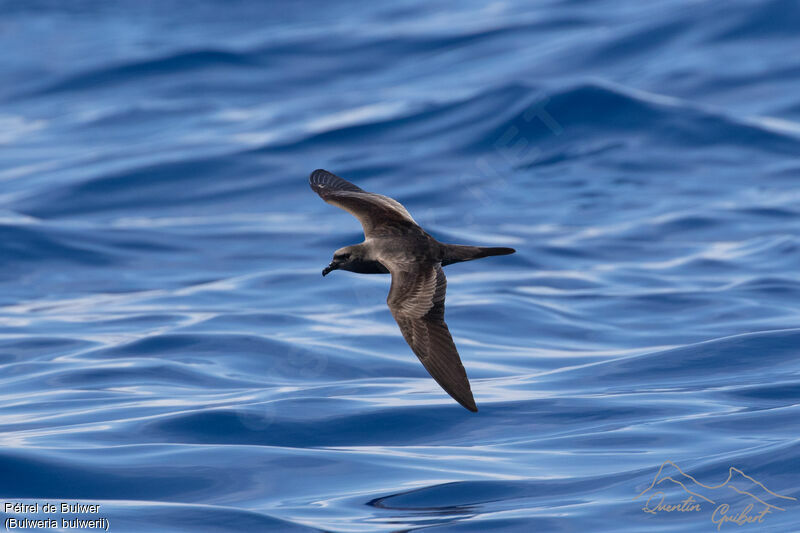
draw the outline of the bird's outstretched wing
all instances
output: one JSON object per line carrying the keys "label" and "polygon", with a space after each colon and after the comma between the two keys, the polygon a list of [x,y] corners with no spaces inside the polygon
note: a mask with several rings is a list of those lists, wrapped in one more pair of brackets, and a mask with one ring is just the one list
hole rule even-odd
{"label": "bird's outstretched wing", "polygon": [[311,188],[325,201],[347,211],[356,217],[361,223],[367,238],[382,231],[390,231],[391,227],[400,227],[417,226],[417,224],[402,204],[391,198],[381,195],[364,191],[351,183],[325,170],[319,169],[311,173],[309,180]]}
{"label": "bird's outstretched wing", "polygon": [[478,410],[474,400],[468,378],[448,328],[444,320],[444,306],[447,281],[440,264],[410,263],[401,267],[387,265],[392,275],[392,283],[387,302],[390,309],[405,339],[429,373],[446,392],[463,406],[473,412]]}

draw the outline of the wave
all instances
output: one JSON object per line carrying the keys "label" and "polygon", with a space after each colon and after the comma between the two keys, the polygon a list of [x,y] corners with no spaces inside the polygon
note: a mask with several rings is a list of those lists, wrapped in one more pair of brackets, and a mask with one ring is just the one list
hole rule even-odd
{"label": "wave", "polygon": [[[78,214],[112,212],[137,212],[144,208],[158,209],[172,206],[191,205],[212,202],[223,202],[226,197],[237,196],[242,197],[269,190],[271,185],[262,181],[257,173],[262,169],[238,154],[225,154],[214,156],[201,156],[154,163],[109,174],[103,174],[83,180],[71,180],[59,186],[52,186],[17,202],[15,208],[43,219]],[[218,179],[221,172],[234,174],[237,178],[230,183]]]}
{"label": "wave", "polygon": [[70,76],[27,94],[26,96],[46,96],[71,91],[86,91],[98,88],[107,88],[126,83],[139,82],[144,79],[160,76],[174,76],[197,70],[215,70],[229,68],[252,68],[260,65],[252,55],[223,50],[206,49],[185,51],[160,57],[127,62],[117,66],[105,66]]}
{"label": "wave", "polygon": [[768,375],[776,379],[796,372],[800,364],[793,355],[794,347],[800,338],[800,329],[789,329],[745,334],[711,340],[669,350],[593,364],[566,372],[563,378],[600,383],[617,391],[618,387],[641,391],[676,387],[690,389],[701,383],[706,387],[747,385],[755,375],[759,381]]}
{"label": "wave", "polygon": [[[138,531],[151,528],[161,531],[186,531],[187,526],[193,529],[200,528],[206,531],[240,530],[307,532],[320,530],[258,512],[212,504],[195,504],[180,500],[190,500],[193,494],[214,492],[220,486],[221,478],[199,471],[192,474],[185,472],[187,455],[166,447],[160,450],[148,449],[104,450],[107,456],[123,457],[133,466],[128,473],[115,472],[109,465],[90,460],[96,450],[73,450],[68,453],[48,451],[38,457],[32,457],[23,450],[6,450],[0,454],[0,465],[6,474],[15,478],[15,498],[48,498],[71,503],[75,501],[101,501],[99,515],[81,515],[82,519],[94,519],[98,516],[107,517],[115,531]],[[148,473],[148,462],[158,460],[160,455],[171,456],[174,460],[170,473]],[[151,500],[136,497],[145,493]],[[63,499],[64,494],[69,494],[73,501]]]}
{"label": "wave", "polygon": [[800,19],[800,9],[795,1],[787,0],[768,0],[751,4],[747,10],[734,14],[732,21],[728,21],[723,29],[711,33],[709,39],[715,41],[743,41],[768,38],[777,39],[784,37],[796,37],[793,22]]}
{"label": "wave", "polygon": [[632,90],[606,83],[588,82],[554,90],[546,90],[521,84],[510,84],[482,91],[466,99],[453,102],[430,103],[423,109],[362,124],[333,129],[292,142],[271,144],[259,151],[270,153],[321,148],[346,142],[358,142],[376,146],[431,139],[448,151],[465,151],[476,154],[508,149],[521,138],[538,146],[570,141],[585,144],[601,139],[608,143],[617,135],[616,148],[627,147],[634,133],[641,143],[645,139],[652,147],[667,150],[677,146],[693,151],[705,146],[730,145],[753,150],[786,154],[797,153],[800,137],[755,121],[732,118],[721,111],[672,98]]}
{"label": "wave", "polygon": [[[633,498],[650,484],[660,464],[670,460],[699,479],[719,483],[734,466],[781,494],[800,495],[790,467],[797,464],[798,347],[799,141],[795,21],[798,7],[786,0],[722,3],[500,2],[378,4],[215,2],[164,2],[93,7],[86,2],[25,1],[5,10],[0,42],[10,51],[0,70],[12,83],[0,88],[0,99],[14,113],[0,118],[5,167],[0,172],[0,422],[0,491],[6,501],[74,498],[102,505],[114,531],[452,531],[697,531],[709,516],[648,516]],[[308,171],[322,167],[403,202],[427,231],[444,241],[515,247],[518,254],[448,267],[447,319],[481,411],[473,415],[454,403],[430,377],[409,348],[385,304],[390,276],[319,275],[334,249],[364,238],[357,219],[323,202],[307,188]],[[768,516],[764,529],[795,531],[795,508]]]}
{"label": "wave", "polygon": [[[503,166],[530,171],[548,166],[561,167],[575,160],[614,162],[625,153],[647,153],[648,157],[633,156],[624,163],[632,166],[639,158],[651,172],[663,173],[665,168],[678,172],[692,159],[708,157],[704,151],[735,147],[751,157],[766,157],[770,154],[795,155],[800,147],[800,138],[789,130],[772,127],[768,121],[732,118],[721,111],[662,96],[635,91],[604,83],[588,82],[549,91],[515,83],[481,91],[467,99],[398,107],[382,118],[340,127],[332,123],[323,131],[291,140],[275,140],[256,150],[233,150],[219,155],[190,157],[156,162],[67,182],[14,203],[15,210],[42,218],[124,210],[175,209],[229,201],[231,206],[245,205],[253,195],[267,195],[297,187],[304,178],[302,170],[295,176],[273,175],[291,159],[328,159],[345,146],[357,144],[365,151],[380,153],[413,140],[431,157],[487,157]],[[379,176],[403,167],[393,154],[379,164],[337,165],[337,170],[357,180],[359,176]],[[682,151],[684,162],[673,160],[657,169],[676,148]],[[455,171],[464,177],[476,171],[469,165]]]}
{"label": "wave", "polygon": [[114,257],[97,246],[92,246],[80,235],[70,231],[37,225],[27,225],[23,226],[0,224],[0,264],[6,268],[19,267],[25,263],[36,263],[44,261],[56,264],[65,262],[89,265],[109,265],[115,262]]}

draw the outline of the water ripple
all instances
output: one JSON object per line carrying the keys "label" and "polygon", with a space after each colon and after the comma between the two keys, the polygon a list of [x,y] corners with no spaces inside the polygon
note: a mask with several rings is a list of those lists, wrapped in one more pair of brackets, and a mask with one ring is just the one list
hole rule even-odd
{"label": "water ripple", "polygon": [[[155,4],[23,3],[6,6],[0,42],[9,53],[0,69],[12,82],[0,88],[0,434],[3,501],[41,502],[66,498],[100,505],[113,531],[643,531],[691,532],[711,527],[710,512],[650,516],[635,499],[667,460],[708,485],[721,484],[734,466],[783,496],[798,498],[800,374],[795,347],[799,344],[800,120],[797,5],[789,0],[720,4],[674,0],[662,3],[560,1],[532,3],[466,1],[457,7],[416,0],[395,5],[227,3],[199,2],[190,9],[175,0]],[[480,413],[467,413],[440,390],[409,350],[386,306],[389,276],[319,275],[334,249],[363,239],[358,221],[320,201],[306,186],[310,169],[328,167],[364,187],[399,199],[431,234],[445,241],[516,247],[518,254],[448,267],[447,319],[472,383]],[[768,514],[758,531],[795,531],[797,504],[784,498],[786,510]],[[744,494],[725,494],[733,509],[747,505]],[[736,488],[770,496],[739,477]],[[672,503],[682,500],[678,486],[664,489]]]}

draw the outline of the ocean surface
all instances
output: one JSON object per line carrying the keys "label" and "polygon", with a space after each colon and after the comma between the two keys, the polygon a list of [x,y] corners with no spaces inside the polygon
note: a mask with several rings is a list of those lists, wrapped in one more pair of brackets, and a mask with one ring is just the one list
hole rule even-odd
{"label": "ocean surface", "polygon": [[[0,2],[0,384],[0,510],[3,519],[105,519],[112,532],[332,531],[345,532],[439,531],[586,532],[800,531],[800,337],[800,4],[794,0],[666,1],[612,0],[331,2],[29,0]],[[315,168],[327,168],[366,189],[398,198],[429,233],[446,242],[515,247],[518,254],[448,266],[447,318],[481,411],[470,414],[438,388],[406,345],[385,303],[390,277],[321,272],[337,248],[363,239],[358,221],[315,196],[306,179]],[[674,505],[693,493],[702,510],[645,512],[649,486]],[[769,511],[759,523],[716,523],[723,502],[737,513],[749,503]],[[99,504],[99,512],[44,513],[44,504]],[[16,512],[5,503],[39,504],[36,512]]]}

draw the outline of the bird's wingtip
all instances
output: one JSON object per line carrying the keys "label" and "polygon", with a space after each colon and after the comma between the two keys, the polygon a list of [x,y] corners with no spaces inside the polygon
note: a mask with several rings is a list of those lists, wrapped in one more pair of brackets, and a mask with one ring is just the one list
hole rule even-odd
{"label": "bird's wingtip", "polygon": [[316,192],[320,193],[326,190],[334,191],[365,192],[360,188],[325,169],[320,168],[313,171],[309,176],[309,182],[311,186]]}
{"label": "bird's wingtip", "polygon": [[470,393],[470,396],[466,398],[455,398],[458,402],[461,405],[468,410],[472,412],[478,412],[478,408],[473,397],[472,397]]}
{"label": "bird's wingtip", "polygon": [[335,176],[326,170],[319,168],[310,173],[308,181],[311,188],[313,190],[319,194],[325,189],[330,187],[335,178]]}
{"label": "bird's wingtip", "polygon": [[315,184],[319,184],[320,182],[324,182],[324,178],[330,174],[327,170],[321,169],[317,169],[310,173],[309,177],[309,181],[312,185]]}

